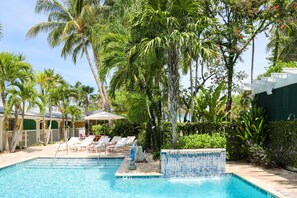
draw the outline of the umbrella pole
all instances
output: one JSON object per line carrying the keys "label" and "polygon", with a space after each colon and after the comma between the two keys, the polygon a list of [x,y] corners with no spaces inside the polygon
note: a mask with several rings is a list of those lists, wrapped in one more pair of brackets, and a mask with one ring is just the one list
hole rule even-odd
{"label": "umbrella pole", "polygon": [[104,133],[104,137],[105,135],[105,119],[104,122],[104,127],[103,125]]}

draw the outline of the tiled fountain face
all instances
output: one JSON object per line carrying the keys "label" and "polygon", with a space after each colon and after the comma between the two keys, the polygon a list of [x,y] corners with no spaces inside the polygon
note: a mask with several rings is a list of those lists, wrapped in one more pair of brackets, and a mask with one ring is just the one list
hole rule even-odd
{"label": "tiled fountain face", "polygon": [[197,149],[189,150],[186,149],[182,150],[161,150],[161,172],[164,177],[204,177],[217,176],[221,176],[225,175],[226,153],[226,149]]}

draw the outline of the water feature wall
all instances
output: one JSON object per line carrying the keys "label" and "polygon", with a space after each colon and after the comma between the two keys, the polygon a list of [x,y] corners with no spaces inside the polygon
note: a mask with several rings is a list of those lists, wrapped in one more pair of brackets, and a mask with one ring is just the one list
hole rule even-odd
{"label": "water feature wall", "polygon": [[164,177],[204,177],[221,176],[225,175],[226,153],[226,149],[187,149],[177,150],[173,149],[171,150],[161,150],[161,172]]}

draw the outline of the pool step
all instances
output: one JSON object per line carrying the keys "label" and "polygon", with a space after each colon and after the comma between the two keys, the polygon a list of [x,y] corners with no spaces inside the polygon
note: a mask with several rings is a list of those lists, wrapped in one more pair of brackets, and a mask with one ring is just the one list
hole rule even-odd
{"label": "pool step", "polygon": [[30,169],[105,169],[103,170],[111,169],[115,169],[115,166],[110,167],[104,166],[64,166],[60,165],[62,166],[52,165],[45,165],[41,166],[35,165],[37,166],[25,166],[25,168]]}
{"label": "pool step", "polygon": [[54,160],[50,158],[40,158],[42,159],[38,159],[24,163],[24,166],[31,169],[35,168],[40,169],[53,168],[57,168],[61,169],[61,168],[82,169],[90,168],[103,169],[112,169],[120,165],[118,160],[112,161],[103,159],[99,161],[99,163],[94,159],[60,159],[58,158]]}

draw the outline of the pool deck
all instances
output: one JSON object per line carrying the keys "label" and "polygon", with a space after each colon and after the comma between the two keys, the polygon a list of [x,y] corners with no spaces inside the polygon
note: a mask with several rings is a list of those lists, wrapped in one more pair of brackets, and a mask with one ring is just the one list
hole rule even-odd
{"label": "pool deck", "polygon": [[[297,197],[297,173],[292,172],[282,169],[267,169],[242,162],[227,162],[226,167],[226,173],[233,173],[262,188],[281,198],[292,198]],[[117,153],[107,153],[101,152],[100,157],[116,158],[121,157],[125,158],[123,162],[116,173],[116,177],[151,176],[161,176],[160,171],[160,162],[152,160],[150,153],[146,155],[147,163],[136,163],[136,170],[127,170],[130,162],[128,156],[129,150],[124,150]],[[53,157],[56,151],[57,145],[50,145],[46,146],[41,146],[31,147],[9,154],[0,153],[0,168],[24,161],[36,158],[37,157]],[[79,151],[81,152],[73,151],[69,151],[68,155],[66,151],[57,153],[58,158],[97,158],[99,154],[92,151]]]}

